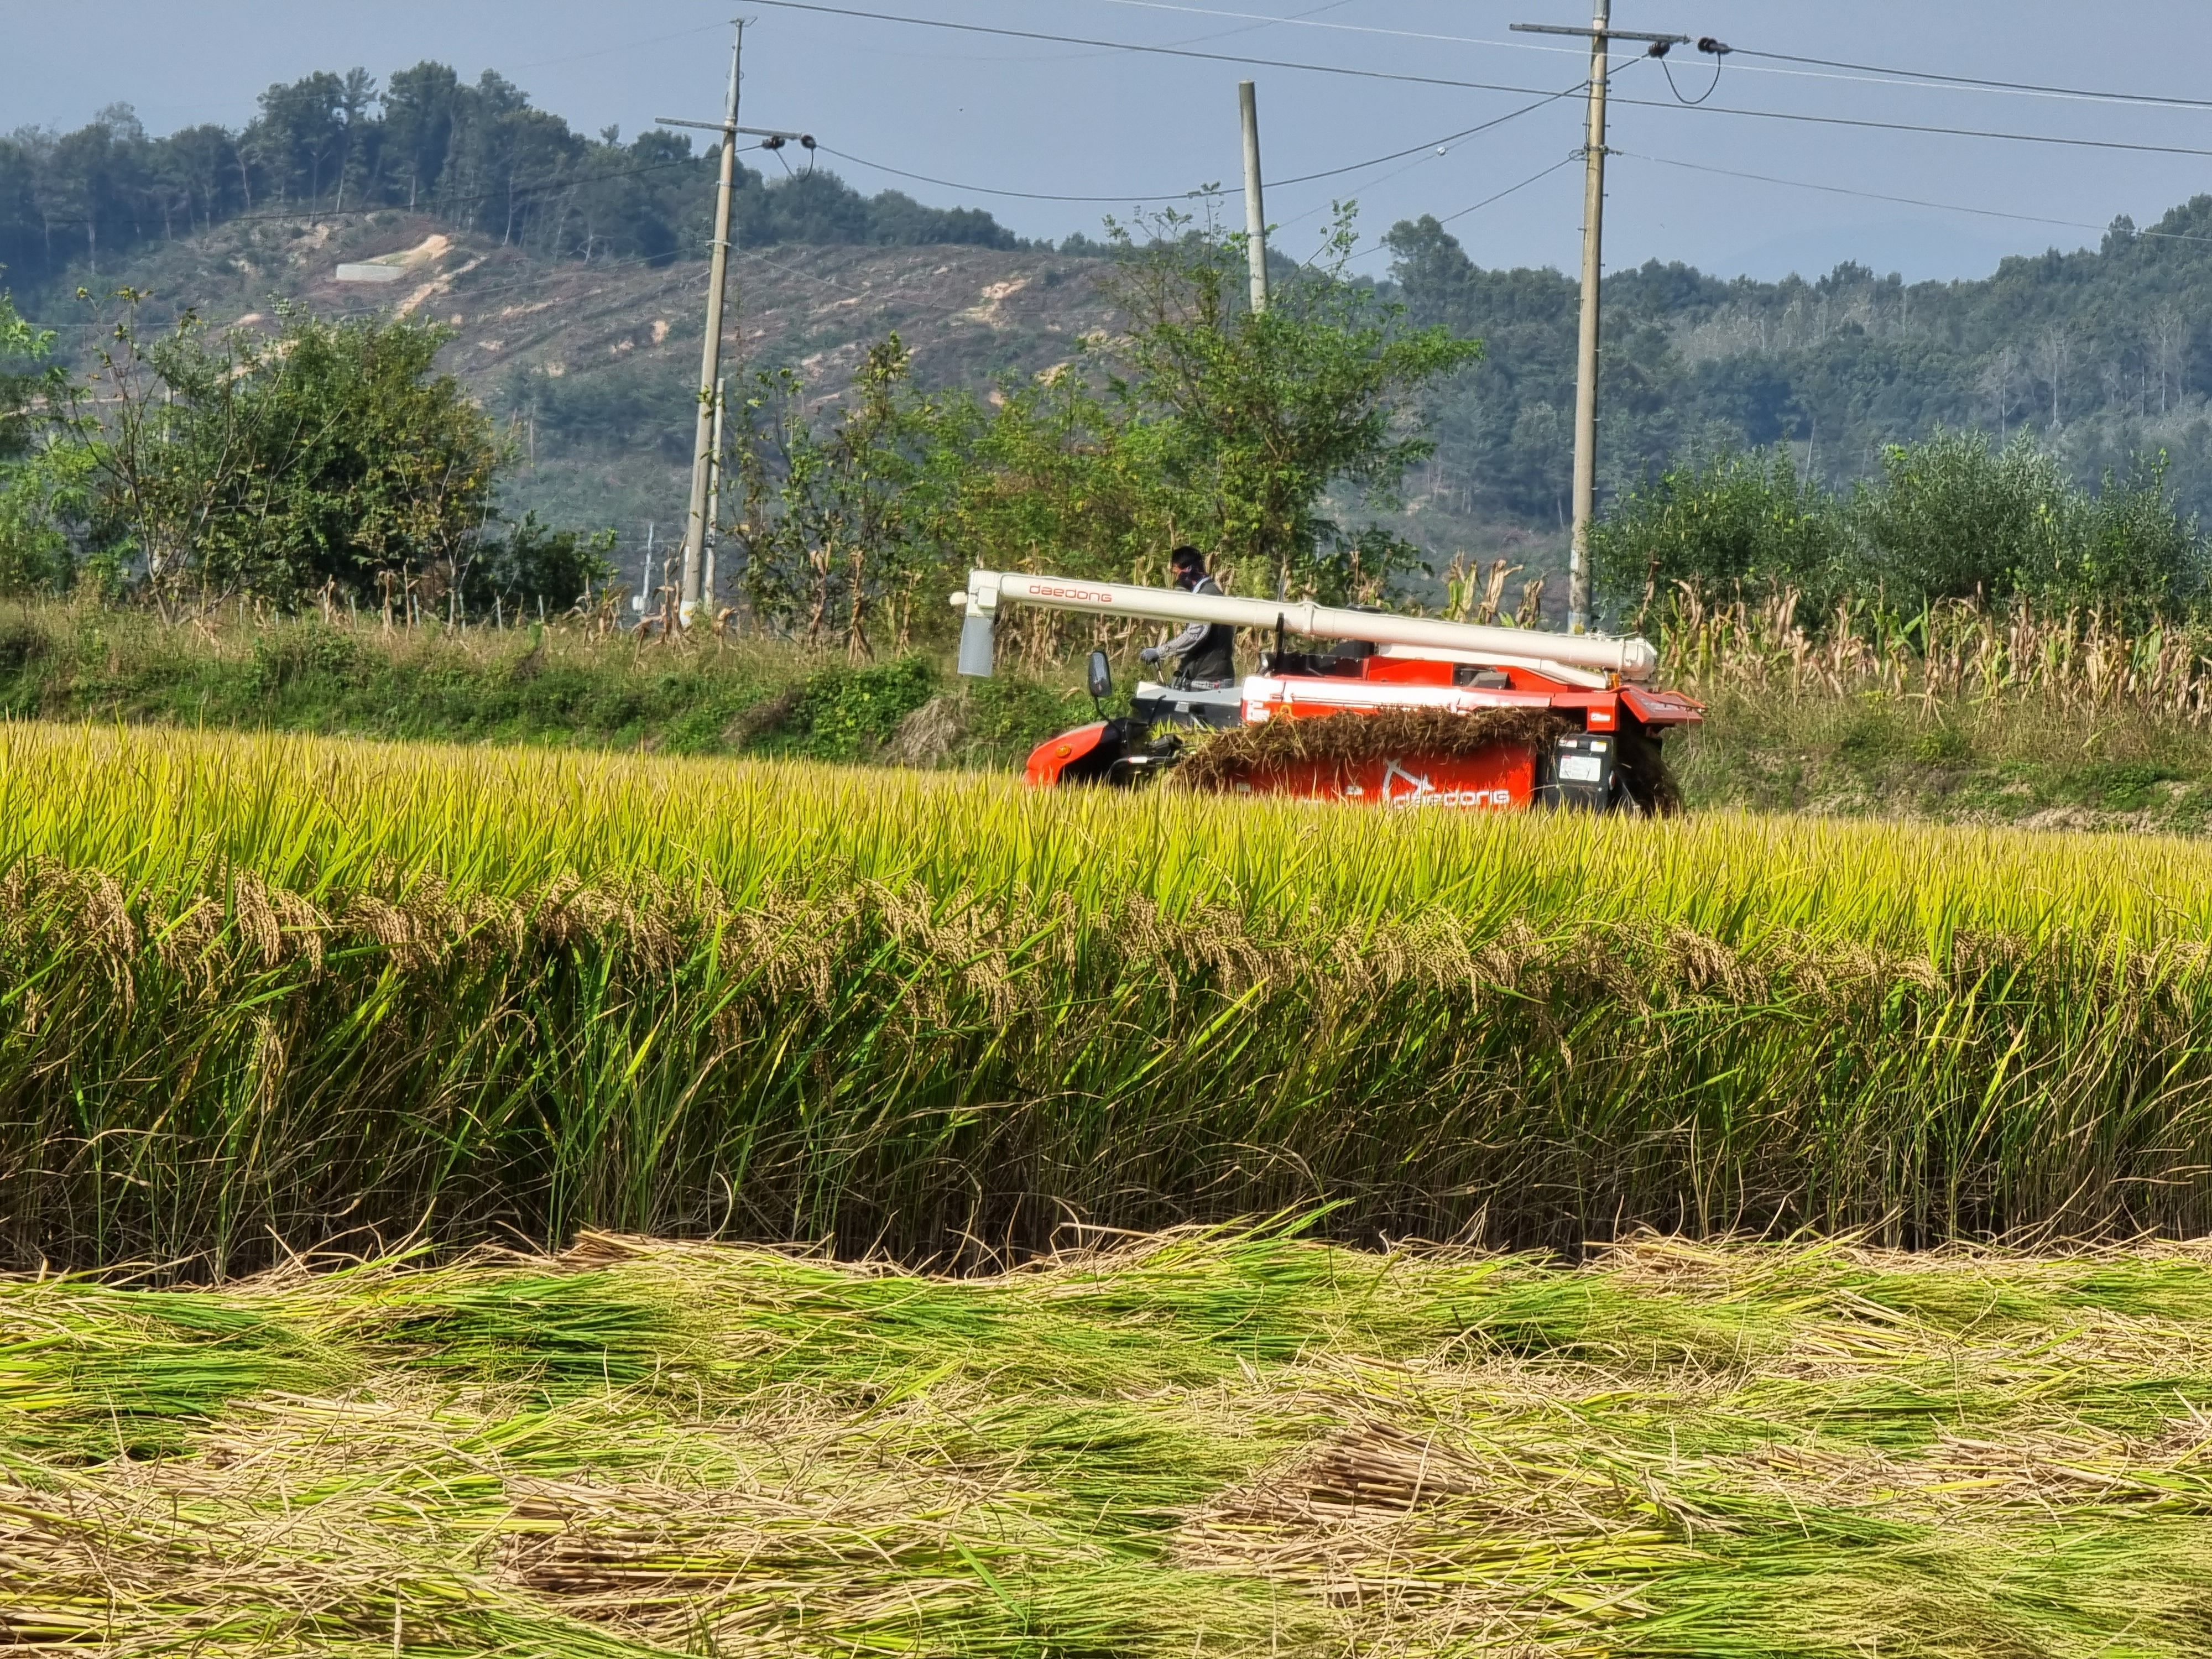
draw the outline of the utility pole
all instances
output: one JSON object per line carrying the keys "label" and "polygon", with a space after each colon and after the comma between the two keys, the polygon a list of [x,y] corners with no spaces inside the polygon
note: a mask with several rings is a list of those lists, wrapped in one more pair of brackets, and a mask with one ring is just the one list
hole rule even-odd
{"label": "utility pole", "polygon": [[1248,80],[1238,84],[1242,122],[1250,299],[1251,310],[1255,313],[1265,313],[1269,303],[1266,238],[1255,83]]}
{"label": "utility pole", "polygon": [[1578,349],[1572,516],[1569,579],[1569,628],[1571,632],[1586,632],[1589,624],[1589,535],[1595,508],[1597,400],[1601,336],[1600,295],[1606,145],[1606,108],[1610,43],[1616,39],[1649,43],[1653,56],[1662,56],[1674,45],[1690,43],[1691,36],[1611,30],[1609,22],[1610,0],[1595,0],[1595,15],[1589,28],[1536,24],[1512,24],[1514,31],[1588,37],[1590,44],[1584,210]]}
{"label": "utility pole", "polygon": [[720,364],[737,137],[740,134],[761,137],[766,149],[778,149],[793,139],[811,151],[817,144],[811,135],[738,126],[744,20],[736,22],[724,120],[713,123],[656,117],[657,125],[715,131],[722,135],[718,191],[699,389],[689,516],[683,548],[678,625],[688,626],[699,604],[708,516],[714,409]]}
{"label": "utility pole", "polygon": [[718,612],[716,555],[719,535],[720,498],[724,465],[724,422],[726,404],[726,384],[718,379],[715,388],[712,443],[712,459],[701,598],[710,625],[714,622]]}

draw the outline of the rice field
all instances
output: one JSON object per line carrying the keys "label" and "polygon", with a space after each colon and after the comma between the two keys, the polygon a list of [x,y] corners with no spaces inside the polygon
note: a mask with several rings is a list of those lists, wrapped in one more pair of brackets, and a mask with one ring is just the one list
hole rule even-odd
{"label": "rice field", "polygon": [[1905,1256],[1850,1243],[1713,1245],[1641,1237],[1571,1268],[1471,1250],[1352,1251],[1274,1231],[1152,1236],[957,1280],[766,1249],[586,1233],[562,1255],[287,1265],[216,1290],[145,1289],[56,1277],[0,1281],[0,1639],[15,1650],[135,1655],[927,1656],[1516,1656],[2179,1659],[2212,1648],[2212,1253],[2179,1245],[2035,1257],[1955,1249]]}
{"label": "rice field", "polygon": [[1571,1248],[1648,1228],[1694,1236],[1861,1231],[1875,1243],[2202,1233],[2212,1204],[2212,854],[2191,842],[1708,815],[1662,823],[1417,816],[1161,793],[1037,795],[999,779],[783,764],[8,725],[0,748],[0,1249],[20,1268],[159,1262],[184,1275],[251,1271],[321,1247],[378,1257],[415,1239],[556,1246],[579,1228],[794,1243],[951,1267],[1049,1249],[1076,1222],[1141,1230],[1310,1210],[1334,1236]]}

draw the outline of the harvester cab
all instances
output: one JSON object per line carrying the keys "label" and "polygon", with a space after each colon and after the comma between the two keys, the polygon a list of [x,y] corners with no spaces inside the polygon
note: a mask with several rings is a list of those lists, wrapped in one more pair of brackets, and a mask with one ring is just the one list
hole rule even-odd
{"label": "harvester cab", "polygon": [[[1025,771],[1032,786],[1138,785],[1172,770],[1194,788],[1382,805],[1504,811],[1534,806],[1664,814],[1680,804],[1661,746],[1669,731],[1702,721],[1701,704],[1651,685],[1657,654],[1645,640],[1455,623],[1382,612],[975,569],[953,604],[963,612],[959,672],[983,678],[994,672],[994,625],[1000,609],[1009,603],[1165,623],[1200,622],[1268,630],[1273,642],[1253,673],[1226,687],[1184,687],[1139,681],[1127,717],[1106,717],[1111,671],[1104,652],[1091,653],[1088,684],[1100,718],[1037,745]],[[1328,649],[1290,649],[1292,635]]]}

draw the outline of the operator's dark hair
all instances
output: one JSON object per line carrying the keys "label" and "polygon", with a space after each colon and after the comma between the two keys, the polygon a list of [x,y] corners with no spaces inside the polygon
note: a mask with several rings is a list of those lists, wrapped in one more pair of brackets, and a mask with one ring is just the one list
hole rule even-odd
{"label": "operator's dark hair", "polygon": [[1205,556],[1194,546],[1185,544],[1176,547],[1170,551],[1170,561],[1171,568],[1204,568]]}

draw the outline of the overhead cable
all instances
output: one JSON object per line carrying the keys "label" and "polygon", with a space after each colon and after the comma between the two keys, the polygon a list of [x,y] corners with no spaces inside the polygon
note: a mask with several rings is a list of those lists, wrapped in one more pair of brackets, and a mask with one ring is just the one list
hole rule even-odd
{"label": "overhead cable", "polygon": [[[1550,97],[1557,96],[1540,88],[1213,52],[917,17],[822,3],[820,0],[758,0],[759,3],[781,9],[959,32],[1113,49],[1143,54],[1174,56],[1381,81]],[[1705,112],[1808,124],[2139,153],[2212,157],[2212,149],[2025,133],[1717,106],[1616,97],[1613,102],[1647,108],[1696,108]]]}
{"label": "overhead cable", "polygon": [[[1543,179],[1583,159],[1581,152],[1573,152],[1510,186],[1438,220],[1438,226],[1447,225],[1489,206],[1539,182]],[[1389,246],[1387,237],[1352,257],[1353,260],[1366,258]]]}
{"label": "overhead cable", "polygon": [[[2212,108],[2212,100],[1988,79],[1937,72],[1863,64],[1734,47],[1732,55],[1854,73],[1805,77],[1843,80],[1869,76],[1871,84],[1915,84],[1935,89],[1985,91],[2080,101],[2106,101],[2151,107]],[[1540,46],[1532,42],[1343,23],[1314,21],[1302,16],[1283,16],[1171,3],[1168,0],[1094,0],[1097,3],[1155,11],[1250,21],[1255,23],[1316,28],[1433,43],[1581,54],[1583,48]],[[1796,76],[1803,71],[1744,64],[1748,72]]]}
{"label": "overhead cable", "polygon": [[1583,57],[1585,48],[1545,46],[1532,42],[1438,33],[1376,26],[1321,21],[1301,16],[1285,16],[1168,3],[1164,0],[1094,0],[1097,3],[1118,5],[1148,10],[1252,21],[1261,24],[1290,26],[1434,43],[1492,46]]}
{"label": "overhead cable", "polygon": [[[908,179],[952,190],[1024,199],[1085,204],[1175,201],[1212,195],[1242,196],[1242,184],[1203,186],[1171,192],[1088,195],[1033,192],[978,185],[918,173],[823,145],[821,152],[856,165]],[[1263,188],[1274,189],[1340,176],[1424,152],[1443,148],[1583,91],[1586,82],[1543,96],[1526,105],[1467,129],[1361,161],[1299,175],[1267,181]]]}
{"label": "overhead cable", "polygon": [[1476,203],[1438,220],[1440,225],[1449,224],[1530,186],[1553,173],[1583,158],[1578,151],[1571,153],[1528,177]]}
{"label": "overhead cable", "polygon": [[758,0],[759,3],[781,9],[963,33],[1285,70],[1386,82],[1551,97],[1544,88],[1338,65],[1291,61],[1159,45],[1151,45],[927,18],[821,3],[819,0]]}
{"label": "overhead cable", "polygon": [[1632,106],[1668,110],[1685,109],[1700,112],[1830,126],[1979,138],[2058,147],[2193,156],[2212,156],[2212,149],[1909,123],[1712,105],[1617,97],[1612,102]]}
{"label": "overhead cable", "polygon": [[1738,47],[1734,55],[1863,74],[1887,76],[1934,85],[2093,101],[2106,101],[2154,107],[2212,110],[2212,100],[2074,88],[2043,83],[2021,82],[1887,66],[1872,65]]}
{"label": "overhead cable", "polygon": [[[1857,198],[1998,219],[2102,232],[2111,228],[2106,225],[1921,198],[1779,177],[1615,149],[1610,153],[1622,157],[1689,171]],[[2212,243],[2212,237],[2153,229],[2140,229],[2133,233],[2138,236],[2197,243]]]}

